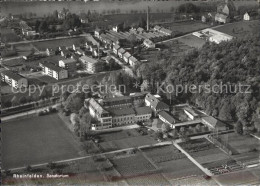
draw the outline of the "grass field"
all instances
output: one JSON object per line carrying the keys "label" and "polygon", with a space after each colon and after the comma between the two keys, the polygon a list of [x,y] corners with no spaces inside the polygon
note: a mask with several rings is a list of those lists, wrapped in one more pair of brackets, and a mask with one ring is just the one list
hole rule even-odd
{"label": "grass field", "polygon": [[259,31],[259,20],[255,20],[251,21],[244,21],[236,22],[231,24],[227,24],[217,28],[215,28],[215,30],[231,35],[239,38],[244,36],[250,33],[256,33],[256,35]]}
{"label": "grass field", "polygon": [[232,148],[239,153],[245,153],[251,151],[255,149],[260,150],[260,141],[255,138],[251,136],[241,135],[240,135],[233,133],[228,133],[230,134],[225,134],[220,136],[220,137],[222,140],[227,142],[231,147]]}
{"label": "grass field", "polygon": [[184,37],[178,39],[176,39],[180,42],[191,47],[198,48],[198,49],[202,47],[206,42],[206,41],[202,39],[197,37],[190,34],[191,35],[188,35]]}
{"label": "grass field", "polygon": [[175,32],[182,33],[183,33],[183,34],[192,32],[206,28],[208,28],[210,25],[204,23],[192,21],[186,21],[184,22],[179,22],[171,23],[167,24],[169,23],[163,25],[163,26],[167,27],[171,30]]}
{"label": "grass field", "polygon": [[73,43],[74,44],[78,45],[85,42],[86,41],[84,37],[77,37],[73,38],[61,39],[56,39],[48,41],[34,42],[33,44],[37,49],[41,51],[45,51],[48,48],[52,48],[54,49],[60,46],[72,47]]}
{"label": "grass field", "polygon": [[28,165],[48,162],[72,158],[78,157],[80,149],[78,142],[74,139],[72,135],[66,128],[56,113],[51,115],[43,116],[20,120],[2,124],[2,154],[3,168],[5,169],[24,166]]}

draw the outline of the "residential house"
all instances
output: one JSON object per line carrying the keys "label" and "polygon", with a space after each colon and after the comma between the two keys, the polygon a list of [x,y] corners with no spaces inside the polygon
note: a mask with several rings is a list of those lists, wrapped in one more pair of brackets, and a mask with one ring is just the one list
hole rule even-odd
{"label": "residential house", "polygon": [[54,78],[58,80],[63,79],[69,78],[68,77],[68,72],[67,70],[53,64],[48,62],[44,62],[46,63],[40,63],[40,66],[44,67],[43,68],[42,70],[43,74],[47,75]]}
{"label": "residential house", "polygon": [[123,55],[126,51],[122,48],[121,47],[118,51],[118,55],[120,59],[121,58],[122,60],[123,56]]}
{"label": "residential house", "polygon": [[120,46],[116,44],[115,46],[114,44],[113,51],[116,55],[118,55],[118,51],[120,48]]}
{"label": "residential house", "polygon": [[171,128],[175,128],[174,125],[176,123],[176,119],[170,115],[170,114],[165,111],[160,111],[158,114],[160,120],[167,124],[169,124]]}
{"label": "residential house", "polygon": [[138,27],[136,31],[140,34],[144,32],[144,29],[140,27],[139,28]]}
{"label": "residential house", "polygon": [[[91,100],[85,100],[84,106],[87,108],[89,108],[89,112],[92,117],[96,119],[97,119],[97,123],[93,124],[92,125],[92,130],[98,130],[102,129],[111,128],[112,126],[112,118],[111,114],[100,105],[95,99],[91,98],[89,99]],[[89,103],[86,103],[87,102]]]}
{"label": "residential house", "polygon": [[123,55],[123,60],[127,63],[129,63],[129,59],[131,56],[132,55],[128,52],[125,52]]}
{"label": "residential house", "polygon": [[87,41],[85,45],[86,49],[91,49],[89,48],[93,45],[92,42]]}
{"label": "residential house", "polygon": [[143,122],[149,120],[152,116],[152,112],[151,108],[146,106],[147,107],[139,107],[135,108],[135,113],[136,111],[135,117],[135,121],[138,122]]}
{"label": "residential house", "polygon": [[113,126],[120,126],[130,124],[134,124],[135,122],[135,110],[132,108],[125,108],[121,109],[110,109],[109,111],[112,116],[112,122]]}
{"label": "residential house", "polygon": [[91,52],[95,52],[93,51],[98,49],[98,46],[96,45],[89,45],[89,49]]}
{"label": "residential house", "polygon": [[151,108],[156,116],[157,114],[157,113],[164,110],[165,111],[169,111],[169,106],[165,103],[160,100],[160,96],[156,95],[151,95],[153,94],[148,93],[145,98],[145,102],[146,106],[152,107]]}
{"label": "residential house", "polygon": [[202,119],[202,123],[208,126],[210,130],[225,131],[227,128],[226,124],[225,124],[217,119],[211,116],[206,116],[208,117],[203,117]]}
{"label": "residential house", "polygon": [[104,53],[102,49],[94,49],[92,53],[93,53],[93,56],[98,57],[102,57]]}
{"label": "residential house", "polygon": [[1,74],[1,79],[2,81],[7,83],[8,84],[12,87],[17,89],[20,88],[24,88],[28,87],[28,80],[24,77],[9,70],[5,70],[7,71],[2,71]]}
{"label": "residential house", "polygon": [[105,62],[109,64],[110,63],[112,63],[116,61],[110,56],[108,56],[105,58]]}
{"label": "residential house", "polygon": [[102,71],[103,67],[103,64],[97,60],[89,57],[87,56],[83,56],[78,59],[83,63],[83,66],[87,72],[94,73]]}
{"label": "residential house", "polygon": [[160,31],[160,29],[163,28],[157,25],[154,27],[155,32],[156,31]]}
{"label": "residential house", "polygon": [[249,21],[257,17],[258,14],[256,13],[258,12],[252,11],[248,12],[246,12],[243,16],[243,20]]}
{"label": "residential house", "polygon": [[132,56],[129,58],[129,62],[130,66],[134,67],[135,66],[137,65],[138,61],[134,56]]}
{"label": "residential house", "polygon": [[189,107],[185,107],[184,110],[185,114],[192,120],[194,120],[198,118],[199,118],[199,116],[193,109]]}
{"label": "residential house", "polygon": [[168,29],[162,28],[158,31],[161,33],[168,36],[172,35],[172,31]]}
{"label": "residential house", "polygon": [[61,49],[60,47],[61,56],[65,58],[71,58],[72,54],[73,53],[68,50],[69,49],[64,49],[63,46]]}
{"label": "residential house", "polygon": [[63,59],[59,61],[59,67],[66,69],[69,73],[73,73],[76,72],[77,68],[76,64],[77,62],[75,59],[71,58],[69,59]]}
{"label": "residential house", "polygon": [[149,39],[145,39],[143,43],[145,47],[150,48],[155,48],[155,43],[154,43],[150,40]]}
{"label": "residential house", "polygon": [[97,28],[94,32],[95,37],[100,38],[100,35],[105,32],[101,29]]}
{"label": "residential house", "polygon": [[230,21],[228,16],[224,14],[221,13],[217,13],[215,16],[215,21],[220,23],[224,23],[224,24],[229,22]]}
{"label": "residential house", "polygon": [[51,56],[55,55],[56,52],[55,49],[49,48],[46,49],[46,54],[47,56]]}

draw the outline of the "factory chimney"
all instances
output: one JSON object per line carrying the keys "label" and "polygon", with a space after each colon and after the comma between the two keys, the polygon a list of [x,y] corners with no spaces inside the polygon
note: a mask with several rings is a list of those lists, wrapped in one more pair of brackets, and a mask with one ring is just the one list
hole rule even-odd
{"label": "factory chimney", "polygon": [[147,31],[149,31],[149,5],[147,8]]}

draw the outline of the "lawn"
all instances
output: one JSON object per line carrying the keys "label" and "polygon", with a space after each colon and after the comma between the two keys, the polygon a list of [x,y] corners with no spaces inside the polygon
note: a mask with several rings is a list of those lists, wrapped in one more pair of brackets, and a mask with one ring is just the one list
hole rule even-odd
{"label": "lawn", "polygon": [[259,31],[259,20],[254,20],[252,21],[244,21],[236,22],[231,24],[227,24],[217,28],[215,28],[215,30],[231,35],[239,38],[244,36],[250,33],[258,33]]}
{"label": "lawn", "polygon": [[186,21],[184,22],[179,22],[171,23],[167,24],[169,23],[162,25],[162,26],[166,27],[175,32],[186,34],[184,33],[190,33],[195,31],[204,29],[210,27],[210,25],[204,23],[193,21]]}
{"label": "lawn", "polygon": [[231,147],[232,148],[239,153],[246,153],[254,150],[255,149],[260,150],[260,145],[259,140],[251,136],[235,134],[236,133],[228,133],[230,134],[226,134],[219,136],[222,140],[227,142]]}
{"label": "lawn", "polygon": [[184,37],[178,39],[176,39],[180,42],[191,47],[198,48],[198,49],[202,47],[206,42],[206,41],[202,39],[197,37],[190,34],[191,35],[188,35]]}
{"label": "lawn", "polygon": [[109,133],[101,134],[99,136],[101,140],[101,144],[100,142],[99,144],[101,148],[104,152],[112,151],[122,149],[133,147],[136,147],[144,145],[148,145],[156,143],[156,142],[153,138],[148,135],[141,136],[135,129],[129,129],[131,130],[126,130]]}
{"label": "lawn", "polygon": [[2,124],[2,154],[3,168],[5,169],[19,167],[27,165],[42,163],[66,159],[74,158],[79,156],[78,152],[80,151],[79,143],[74,139],[71,133],[70,133],[62,122],[57,114],[52,114],[52,115],[30,118],[6,123]]}
{"label": "lawn", "polygon": [[60,46],[72,47],[73,43],[74,44],[78,45],[85,42],[87,40],[83,37],[76,37],[72,38],[60,39],[55,39],[47,41],[35,42],[33,44],[37,49],[41,51],[45,51],[48,48],[52,48],[54,49]]}

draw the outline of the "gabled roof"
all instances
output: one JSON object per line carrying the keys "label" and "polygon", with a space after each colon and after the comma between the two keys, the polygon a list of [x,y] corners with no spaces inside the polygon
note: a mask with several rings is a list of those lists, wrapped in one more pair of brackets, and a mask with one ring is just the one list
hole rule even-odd
{"label": "gabled roof", "polygon": [[128,59],[133,62],[137,62],[138,60],[133,56],[132,56]]}
{"label": "gabled roof", "polygon": [[193,109],[189,107],[185,107],[184,110],[185,110],[190,113],[190,114],[194,116],[198,116],[198,115]]}
{"label": "gabled roof", "polygon": [[213,127],[215,128],[216,127],[226,126],[224,123],[215,118],[211,116],[209,116],[201,118],[208,123]]}
{"label": "gabled roof", "polygon": [[144,42],[145,43],[149,45],[153,45],[154,43],[149,39],[145,39]]}
{"label": "gabled roof", "polygon": [[148,93],[145,98],[146,100],[150,102],[151,106],[152,107],[156,109],[157,110],[168,109],[169,107],[167,104],[161,101],[153,95],[149,93]]}
{"label": "gabled roof", "polygon": [[157,114],[166,120],[168,122],[172,124],[177,122],[176,121],[171,115],[164,111],[161,111]]}
{"label": "gabled roof", "polygon": [[120,46],[116,44],[115,46],[114,44],[114,47],[117,51],[120,47]]}
{"label": "gabled roof", "polygon": [[128,58],[132,56],[131,55],[129,52],[125,52],[123,55],[123,56]]}
{"label": "gabled roof", "polygon": [[135,110],[132,108],[125,108],[123,109],[111,109],[109,110],[112,116],[118,116],[131,115],[135,115]]}
{"label": "gabled roof", "polygon": [[162,28],[161,27],[160,32],[168,33],[166,34],[172,34],[172,31],[168,29],[164,28]]}
{"label": "gabled roof", "polygon": [[76,60],[72,58],[68,58],[70,59],[63,59],[59,61],[62,61],[66,64],[72,63],[76,63]]}
{"label": "gabled roof", "polygon": [[8,70],[7,70],[0,73],[3,75],[5,75],[12,79],[17,81],[23,78],[25,78],[19,74],[13,73],[12,71]]}
{"label": "gabled roof", "polygon": [[105,59],[105,61],[110,62],[114,62],[115,61],[111,56],[107,56]]}
{"label": "gabled roof", "polygon": [[153,28],[156,30],[161,30],[159,29],[163,28],[157,25]]}
{"label": "gabled roof", "polygon": [[104,114],[104,113],[108,114],[109,112],[104,109],[103,108],[95,99],[91,98],[89,101],[89,105],[90,105],[96,110],[99,115]]}
{"label": "gabled roof", "polygon": [[95,63],[99,62],[95,59],[87,56],[83,56],[78,59],[83,60],[90,63]]}
{"label": "gabled roof", "polygon": [[123,48],[121,48],[118,50],[119,51],[117,52],[122,54],[126,52]]}
{"label": "gabled roof", "polygon": [[227,19],[228,16],[221,13],[217,13],[215,16],[215,17],[223,19]]}

